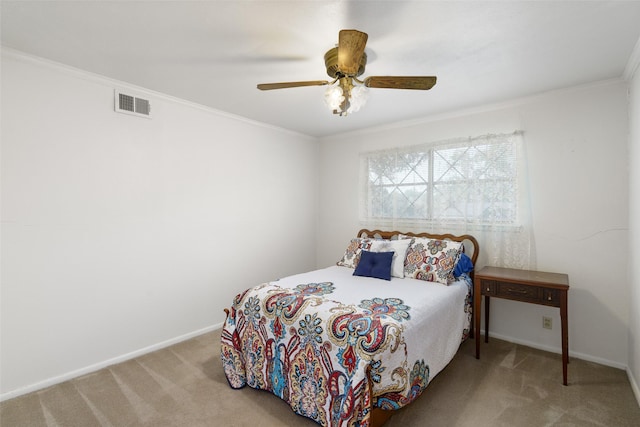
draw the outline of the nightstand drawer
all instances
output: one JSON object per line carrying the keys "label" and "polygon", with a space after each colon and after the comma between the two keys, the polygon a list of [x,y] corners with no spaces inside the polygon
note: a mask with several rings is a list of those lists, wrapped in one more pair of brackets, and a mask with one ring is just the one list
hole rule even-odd
{"label": "nightstand drawer", "polygon": [[516,299],[521,301],[542,302],[542,296],[541,289],[535,286],[524,285],[515,283],[501,282],[497,281],[496,284],[496,296],[503,298],[507,298]]}
{"label": "nightstand drawer", "polygon": [[496,281],[488,281],[482,280],[483,290],[482,295],[487,295],[516,300],[554,306],[559,306],[560,302],[560,296],[558,290],[539,287],[534,285],[527,285]]}
{"label": "nightstand drawer", "polygon": [[542,289],[542,299],[541,304],[551,305],[555,306],[559,306],[560,302],[560,294],[558,290],[556,289]]}
{"label": "nightstand drawer", "polygon": [[481,290],[482,295],[486,295],[495,296],[496,294],[496,282],[492,280],[481,280]]}

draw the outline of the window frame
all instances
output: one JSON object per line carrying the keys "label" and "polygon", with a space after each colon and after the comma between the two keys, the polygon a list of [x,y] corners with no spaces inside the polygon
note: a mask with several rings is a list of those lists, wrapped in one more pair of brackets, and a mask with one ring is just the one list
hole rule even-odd
{"label": "window frame", "polygon": [[[509,229],[520,228],[521,206],[521,194],[520,183],[522,172],[520,146],[522,132],[517,131],[509,134],[490,134],[472,138],[460,138],[437,142],[362,153],[361,160],[360,221],[366,224],[401,224],[426,226],[445,223],[453,228],[466,228],[499,229]],[[483,178],[484,182],[502,182],[502,188],[508,189],[504,193],[511,191],[509,205],[505,207],[507,214],[503,220],[487,219],[477,214],[469,216],[463,212],[457,217],[437,216],[436,211],[436,190],[439,185],[460,185],[467,186],[466,195],[472,199],[472,193],[480,184],[477,178],[461,175],[464,179],[443,179],[459,159],[450,164],[441,177],[435,177],[436,171],[435,165],[439,151],[463,148],[463,157],[471,150],[483,153],[478,147],[495,147],[500,145],[507,146],[509,153],[504,157],[508,159],[507,166],[496,176]],[[426,211],[420,216],[398,216],[399,212],[395,205],[390,215],[385,216],[378,213],[372,203],[376,202],[372,193],[377,188],[393,189],[389,194],[403,186],[415,186],[415,183],[390,182],[372,185],[371,174],[371,161],[393,156],[396,162],[399,157],[408,154],[421,154],[427,156],[428,168],[428,176],[423,183],[426,193]],[[407,176],[415,171],[414,166],[407,164]],[[441,156],[443,162],[450,163],[446,156]],[[489,202],[487,209],[480,208],[481,213],[492,206]],[[476,201],[476,205],[483,206],[483,201]],[[499,163],[493,160],[494,165]]]}

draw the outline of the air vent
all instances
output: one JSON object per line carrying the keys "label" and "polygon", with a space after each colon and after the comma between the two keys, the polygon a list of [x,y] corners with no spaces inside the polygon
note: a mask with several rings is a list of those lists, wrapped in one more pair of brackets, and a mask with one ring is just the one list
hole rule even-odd
{"label": "air vent", "polygon": [[133,95],[123,93],[117,90],[115,92],[115,111],[117,112],[134,115],[142,117],[151,118],[151,106],[149,100],[137,97]]}

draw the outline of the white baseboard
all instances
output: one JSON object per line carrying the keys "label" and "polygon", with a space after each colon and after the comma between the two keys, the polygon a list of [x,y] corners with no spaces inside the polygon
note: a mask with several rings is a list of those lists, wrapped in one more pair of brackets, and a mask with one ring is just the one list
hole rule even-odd
{"label": "white baseboard", "polygon": [[[490,337],[494,337],[502,340],[526,346],[537,349],[554,353],[561,354],[562,352],[561,348],[542,345],[541,344],[524,340],[491,332]],[[627,371],[629,369],[625,364],[594,356],[569,350],[569,357],[574,357],[583,360]],[[481,335],[484,336],[484,330],[481,330]]]}
{"label": "white baseboard", "polygon": [[[221,328],[223,324],[222,322],[140,349],[117,357],[54,377],[19,389],[0,394],[0,402],[49,387],[72,379],[140,356],[181,342],[217,329]],[[575,357],[584,360],[624,370],[627,372],[632,389],[640,406],[640,389],[629,369],[626,365],[616,362],[581,353],[570,351],[570,357]],[[498,334],[492,333],[491,337],[545,351],[561,354],[560,348],[546,346],[532,342]],[[485,334],[481,329],[481,335]]]}
{"label": "white baseboard", "polygon": [[[611,367],[621,369],[626,371],[634,395],[639,406],[640,406],[640,388],[628,366],[618,362],[616,362],[582,353],[569,351],[569,356]],[[560,348],[541,345],[537,343],[532,342],[498,334],[491,333],[491,337],[492,337],[517,344],[524,345],[533,348],[558,354],[562,353]],[[484,336],[484,330],[481,330],[481,335]]]}
{"label": "white baseboard", "polygon": [[628,377],[628,378],[637,401],[637,402],[640,407],[640,389],[630,369],[628,368],[626,369]]}
{"label": "white baseboard", "polygon": [[223,323],[220,323],[209,326],[150,346],[119,356],[76,370],[54,377],[14,390],[0,394],[0,402],[49,387],[72,379],[134,358],[176,344],[222,327]]}

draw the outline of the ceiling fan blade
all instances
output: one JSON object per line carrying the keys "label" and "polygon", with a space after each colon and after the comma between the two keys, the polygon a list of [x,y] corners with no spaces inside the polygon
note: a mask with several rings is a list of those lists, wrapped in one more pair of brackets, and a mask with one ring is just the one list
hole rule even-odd
{"label": "ceiling fan blade", "polygon": [[261,90],[270,90],[277,89],[298,87],[311,86],[320,86],[329,84],[329,82],[324,80],[319,80],[317,81],[308,81],[292,82],[272,83],[258,84],[257,88]]}
{"label": "ceiling fan blade", "polygon": [[432,88],[436,83],[438,77],[432,76],[371,76],[364,79],[365,87],[376,88],[406,89],[421,90],[427,90]]}
{"label": "ceiling fan blade", "polygon": [[339,32],[338,55],[338,68],[343,74],[353,76],[357,75],[368,37],[366,33],[355,30],[342,30]]}

